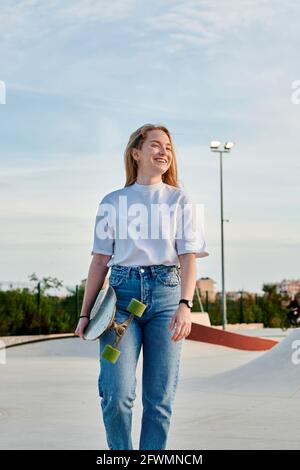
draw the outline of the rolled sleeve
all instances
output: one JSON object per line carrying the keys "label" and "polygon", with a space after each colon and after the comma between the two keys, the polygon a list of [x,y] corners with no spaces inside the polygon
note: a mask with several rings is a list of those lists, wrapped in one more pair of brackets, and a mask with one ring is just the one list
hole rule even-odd
{"label": "rolled sleeve", "polygon": [[196,258],[202,258],[210,255],[207,249],[204,230],[204,208],[203,204],[195,204],[187,194],[184,194],[180,201],[178,208],[176,222],[177,223],[176,227],[175,248],[178,255],[181,255],[187,253],[195,253]]}

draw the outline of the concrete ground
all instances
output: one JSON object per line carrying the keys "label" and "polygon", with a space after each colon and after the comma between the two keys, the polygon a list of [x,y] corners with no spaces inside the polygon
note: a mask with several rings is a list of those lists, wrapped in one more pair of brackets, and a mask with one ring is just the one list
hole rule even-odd
{"label": "concrete ground", "polygon": [[[296,354],[300,346],[300,328],[282,336],[278,331],[279,344],[267,352],[248,352],[187,340],[184,345],[177,393],[167,449],[300,449],[300,363],[300,355]],[[66,338],[17,346],[6,349],[6,363],[0,363],[0,422],[1,432],[0,449],[107,449],[99,402],[97,383],[99,370],[98,353],[98,342],[83,341],[78,338]],[[133,410],[133,443],[137,449],[141,415],[141,372],[142,364],[140,360],[137,372],[138,383],[136,404]]]}

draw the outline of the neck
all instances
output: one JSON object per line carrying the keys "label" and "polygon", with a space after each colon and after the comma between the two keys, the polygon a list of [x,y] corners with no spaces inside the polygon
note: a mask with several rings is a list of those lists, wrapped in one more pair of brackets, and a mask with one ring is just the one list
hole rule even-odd
{"label": "neck", "polygon": [[160,175],[156,176],[140,175],[138,175],[137,178],[136,182],[139,184],[147,185],[156,184],[162,182],[162,179]]}

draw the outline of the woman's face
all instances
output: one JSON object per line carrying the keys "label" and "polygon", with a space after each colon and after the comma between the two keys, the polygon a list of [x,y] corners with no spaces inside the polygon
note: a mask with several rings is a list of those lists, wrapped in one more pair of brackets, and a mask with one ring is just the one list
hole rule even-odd
{"label": "woman's face", "polygon": [[161,130],[152,130],[147,132],[147,137],[142,146],[141,150],[135,149],[132,150],[133,157],[137,162],[139,175],[155,176],[164,174],[170,166],[173,157],[169,138],[165,132]]}

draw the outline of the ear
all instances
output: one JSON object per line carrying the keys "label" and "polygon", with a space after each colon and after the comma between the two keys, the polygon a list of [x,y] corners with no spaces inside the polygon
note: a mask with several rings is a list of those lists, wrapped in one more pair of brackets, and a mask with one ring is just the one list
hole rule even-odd
{"label": "ear", "polygon": [[137,164],[139,159],[138,157],[138,153],[136,149],[132,149],[131,154],[132,158],[136,161]]}

